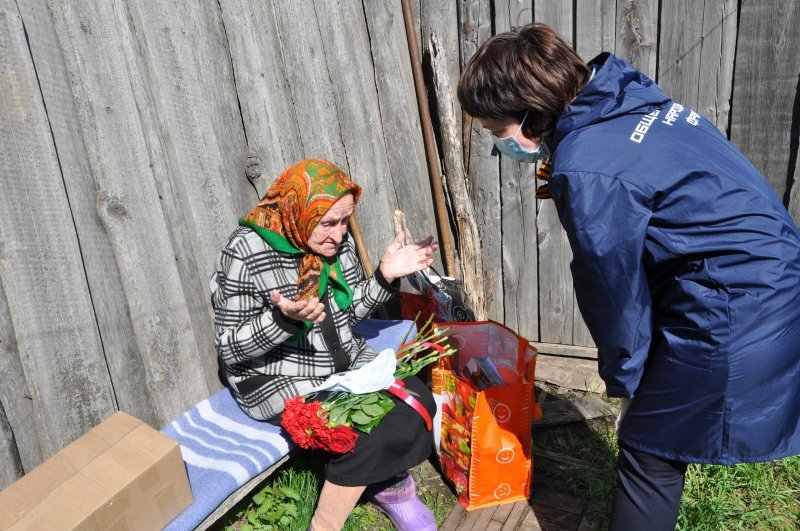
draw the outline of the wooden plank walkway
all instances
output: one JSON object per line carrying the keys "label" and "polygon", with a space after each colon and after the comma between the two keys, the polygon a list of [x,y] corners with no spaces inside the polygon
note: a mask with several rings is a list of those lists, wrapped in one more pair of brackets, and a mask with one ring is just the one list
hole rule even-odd
{"label": "wooden plank walkway", "polygon": [[534,480],[533,494],[529,500],[469,511],[458,503],[438,531],[594,531],[600,526],[593,516],[594,510],[584,501],[552,488],[558,483],[555,479],[542,477]]}

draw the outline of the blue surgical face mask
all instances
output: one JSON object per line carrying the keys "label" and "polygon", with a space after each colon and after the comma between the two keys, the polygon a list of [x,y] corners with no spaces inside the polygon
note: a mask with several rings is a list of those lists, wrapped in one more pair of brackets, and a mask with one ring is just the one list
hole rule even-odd
{"label": "blue surgical face mask", "polygon": [[527,111],[520,125],[516,132],[510,136],[502,138],[494,137],[494,141],[495,145],[500,152],[513,160],[521,162],[533,163],[550,155],[549,151],[543,141],[534,151],[528,151],[516,140],[516,136],[521,132],[521,129],[528,115]]}

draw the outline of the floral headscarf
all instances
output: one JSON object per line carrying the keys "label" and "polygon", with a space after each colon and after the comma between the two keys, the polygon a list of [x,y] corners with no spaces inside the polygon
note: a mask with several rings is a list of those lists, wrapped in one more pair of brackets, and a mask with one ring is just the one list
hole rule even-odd
{"label": "floral headscarf", "polygon": [[351,181],[345,173],[332,163],[319,159],[306,159],[286,169],[270,187],[262,199],[250,213],[240,220],[240,224],[255,229],[274,249],[284,252],[303,255],[298,278],[298,291],[296,301],[322,298],[330,277],[336,301],[340,307],[346,308],[352,300],[352,292],[344,279],[337,257],[330,262],[325,258],[313,253],[308,246],[308,240],[315,227],[336,201],[348,193],[353,194],[354,204],[359,200],[361,188]]}

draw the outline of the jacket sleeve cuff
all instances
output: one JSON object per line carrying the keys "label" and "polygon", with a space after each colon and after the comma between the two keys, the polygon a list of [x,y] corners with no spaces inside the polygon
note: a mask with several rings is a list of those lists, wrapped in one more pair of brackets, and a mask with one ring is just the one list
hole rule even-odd
{"label": "jacket sleeve cuff", "polygon": [[375,270],[373,275],[380,286],[385,290],[393,293],[399,291],[400,285],[400,278],[394,280],[393,282],[389,283],[383,274],[380,268],[380,263]]}
{"label": "jacket sleeve cuff", "polygon": [[606,395],[610,398],[632,398],[632,393],[622,385],[611,382],[606,381]]}
{"label": "jacket sleeve cuff", "polygon": [[305,327],[303,322],[287,318],[280,310],[278,307],[273,307],[271,311],[273,320],[282,330],[288,334],[293,335],[301,331]]}

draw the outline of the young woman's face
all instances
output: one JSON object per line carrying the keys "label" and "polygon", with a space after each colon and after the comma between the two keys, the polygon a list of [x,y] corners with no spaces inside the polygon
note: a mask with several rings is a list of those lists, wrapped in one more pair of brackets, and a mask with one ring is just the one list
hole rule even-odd
{"label": "young woman's face", "polygon": [[497,138],[504,138],[514,136],[517,141],[524,148],[529,151],[535,151],[541,144],[541,137],[527,138],[520,128],[520,121],[512,117],[503,117],[498,119],[484,118],[476,118],[481,126]]}
{"label": "young woman's face", "polygon": [[310,250],[316,254],[327,257],[332,257],[336,255],[344,237],[346,234],[349,220],[354,210],[355,205],[353,195],[350,192],[342,197],[334,204],[317,224],[308,239],[308,246]]}

